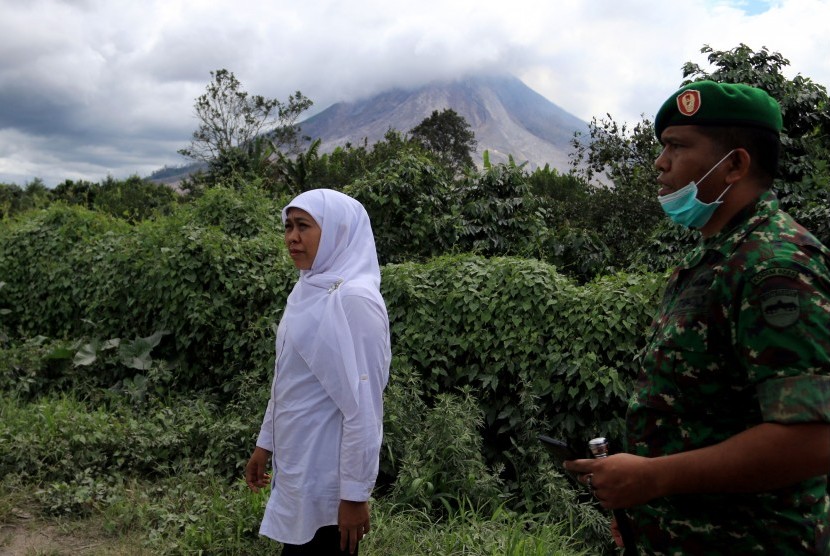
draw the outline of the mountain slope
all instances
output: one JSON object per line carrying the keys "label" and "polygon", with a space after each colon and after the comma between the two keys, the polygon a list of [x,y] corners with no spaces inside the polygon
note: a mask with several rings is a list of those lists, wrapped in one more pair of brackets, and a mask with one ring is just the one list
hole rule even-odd
{"label": "mountain slope", "polygon": [[492,163],[505,162],[511,153],[517,163],[528,162],[531,167],[542,166],[547,163],[560,170],[567,170],[568,157],[571,147],[569,142],[575,132],[587,130],[587,124],[552,103],[512,76],[479,76],[448,82],[432,83],[412,90],[393,89],[360,101],[336,104],[300,123],[303,135],[321,139],[320,152],[328,152],[347,143],[361,144],[365,138],[371,144],[381,139],[390,128],[407,133],[435,110],[451,108],[466,119],[475,134],[478,146],[474,159],[479,164],[482,159],[482,152],[488,149]]}

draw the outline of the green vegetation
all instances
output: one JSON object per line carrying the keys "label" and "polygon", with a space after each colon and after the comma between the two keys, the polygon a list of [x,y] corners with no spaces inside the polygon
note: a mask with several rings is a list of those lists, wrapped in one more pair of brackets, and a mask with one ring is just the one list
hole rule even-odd
{"label": "green vegetation", "polygon": [[[515,163],[469,168],[449,141],[428,141],[428,130],[456,133],[467,128],[449,114],[433,114],[434,121],[409,135],[392,130],[377,145],[348,146],[320,156],[318,143],[292,157],[275,142],[251,140],[223,150],[182,194],[142,179],[66,182],[50,190],[37,180],[25,186],[0,185],[0,524],[19,524],[21,512],[41,521],[90,532],[103,553],[192,554],[278,553],[278,546],[256,535],[268,492],[251,494],[240,479],[259,427],[271,377],[274,329],[297,274],[281,242],[280,209],[294,193],[317,186],[338,188],[360,199],[369,211],[376,235],[395,354],[385,401],[385,436],[371,531],[361,548],[364,554],[516,555],[613,553],[607,529],[608,515],[557,471],[535,437],[542,432],[580,445],[597,434],[619,441],[628,394],[637,372],[636,358],[668,268],[696,237],[666,222],[655,200],[653,159],[659,148],[648,120],[629,128],[609,118],[592,122],[587,138],[577,137],[573,170],[565,175],[547,167],[531,170]],[[709,52],[715,73],[687,65],[685,77],[737,78],[770,88],[786,108],[785,173],[792,181],[777,184],[790,211],[830,244],[827,95],[823,88],[800,76],[790,81],[779,75],[787,60],[763,50],[754,54],[743,45],[729,52]],[[215,75],[230,99],[242,92],[230,73]],[[0,551],[11,541],[0,531]]]}
{"label": "green vegetation", "polygon": [[451,109],[445,109],[440,112],[436,110],[410,131],[412,138],[437,156],[440,162],[451,170],[454,175],[474,165],[471,154],[475,149],[477,144],[474,134],[466,120]]}
{"label": "green vegetation", "polygon": [[212,163],[231,152],[240,151],[244,153],[261,138],[271,144],[276,151],[283,147],[294,152],[299,139],[298,129],[295,123],[301,114],[311,107],[312,102],[299,91],[289,97],[285,103],[258,95],[251,95],[241,89],[241,84],[232,73],[224,68],[211,73],[212,80],[206,88],[206,92],[197,98],[194,107],[199,126],[193,134],[190,147],[178,151],[182,155],[194,160]]}

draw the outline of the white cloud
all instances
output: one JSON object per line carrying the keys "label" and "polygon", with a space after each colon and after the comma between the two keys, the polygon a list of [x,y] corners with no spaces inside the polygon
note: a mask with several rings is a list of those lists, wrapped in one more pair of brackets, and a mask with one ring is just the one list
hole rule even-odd
{"label": "white cloud", "polygon": [[426,80],[494,69],[509,70],[547,98],[585,121],[610,112],[615,119],[636,122],[642,113],[649,117],[682,80],[681,65],[688,60],[707,65],[699,50],[705,43],[720,51],[745,43],[755,50],[765,46],[792,61],[788,76],[800,73],[823,85],[830,83],[830,42],[823,22],[830,20],[830,0],[633,0],[626,2],[606,0],[516,0],[508,3],[485,0],[323,0],[312,2],[244,0],[174,0],[118,1],[0,0],[0,180],[21,183],[40,176],[50,185],[67,178],[99,180],[109,174],[122,177],[184,162],[175,152],[186,145],[195,126],[192,101],[203,92],[213,69],[232,70],[248,92],[283,99],[298,89],[315,101],[315,110],[390,87],[418,84]]}

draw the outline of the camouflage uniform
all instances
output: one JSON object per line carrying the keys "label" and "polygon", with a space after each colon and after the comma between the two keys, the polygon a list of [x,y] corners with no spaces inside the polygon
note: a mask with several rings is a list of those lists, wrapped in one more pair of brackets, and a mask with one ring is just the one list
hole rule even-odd
{"label": "camouflage uniform", "polygon": [[[778,200],[768,191],[756,203],[739,214],[717,235],[703,241],[673,273],[642,357],[642,369],[627,415],[627,451],[638,455],[654,457],[713,445],[762,422],[790,423],[830,422],[830,251],[778,207]],[[827,477],[821,476],[775,491],[752,494],[671,495],[628,510],[642,551],[652,554],[830,554]]]}

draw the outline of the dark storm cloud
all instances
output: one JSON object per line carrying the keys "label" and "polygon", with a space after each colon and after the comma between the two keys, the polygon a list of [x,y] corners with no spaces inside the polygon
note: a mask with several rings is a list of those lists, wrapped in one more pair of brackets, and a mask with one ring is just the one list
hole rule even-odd
{"label": "dark storm cloud", "polygon": [[827,35],[821,23],[830,15],[830,0],[691,0],[681,3],[646,0],[625,2],[570,0],[517,0],[509,5],[491,0],[398,0],[317,0],[313,2],[242,0],[27,0],[0,0],[0,182],[24,183],[40,176],[50,186],[67,179],[101,180],[108,175],[124,177],[186,162],[176,151],[186,146],[197,123],[193,114],[193,100],[204,92],[212,70],[232,70],[248,92],[282,100],[298,89],[315,102],[314,111],[386,89],[495,69],[510,71],[552,101],[584,120],[609,112],[619,119],[637,122],[641,114],[648,115],[681,80],[680,67],[687,60],[701,61],[699,47],[731,48],[742,42],[784,53],[803,74],[825,84],[830,73]]}
{"label": "dark storm cloud", "polygon": [[33,134],[42,135],[60,133],[72,128],[73,106],[64,98],[56,98],[44,95],[39,91],[34,91],[22,85],[13,84],[0,90],[0,128],[14,128],[28,131]]}

